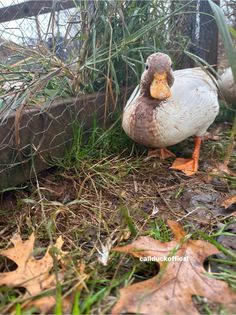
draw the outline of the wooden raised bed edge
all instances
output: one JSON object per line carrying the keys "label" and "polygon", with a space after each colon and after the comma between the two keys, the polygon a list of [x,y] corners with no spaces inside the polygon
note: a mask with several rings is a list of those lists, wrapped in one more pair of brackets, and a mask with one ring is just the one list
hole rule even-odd
{"label": "wooden raised bed edge", "polygon": [[[35,172],[37,173],[48,168],[50,165],[46,162],[58,158],[63,158],[73,142],[74,128],[82,124],[85,131],[91,128],[95,115],[101,126],[104,120],[105,93],[97,93],[67,100],[63,100],[44,107],[25,110],[22,114],[19,123],[18,133],[15,130],[15,113],[9,116],[5,122],[0,124],[0,192],[25,182],[35,176]],[[122,89],[116,105],[121,108],[124,104],[126,96],[126,90]],[[108,113],[114,112],[114,108],[110,99]],[[17,133],[19,139],[18,144],[15,138]]]}

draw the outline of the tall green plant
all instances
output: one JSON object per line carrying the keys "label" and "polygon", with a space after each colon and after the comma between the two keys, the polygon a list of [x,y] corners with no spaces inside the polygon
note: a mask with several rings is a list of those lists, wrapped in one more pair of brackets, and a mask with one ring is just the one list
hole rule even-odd
{"label": "tall green plant", "polygon": [[232,71],[235,83],[236,83],[236,50],[233,43],[229,29],[226,19],[223,12],[221,8],[215,4],[212,0],[208,0],[215,17],[216,22],[218,26],[222,41],[226,51],[227,58],[232,69]]}
{"label": "tall green plant", "polygon": [[[180,34],[175,36],[175,38],[171,38],[171,19],[174,15],[182,13],[186,5],[182,5],[172,12],[169,6],[162,6],[163,1],[131,1],[117,1],[113,3],[106,1],[100,1],[96,2],[96,16],[93,20],[91,37],[91,41],[88,47],[87,58],[79,70],[86,72],[86,79],[85,85],[95,90],[104,88],[109,80],[118,92],[120,86],[125,84],[137,84],[143,69],[144,59],[151,53],[158,50],[167,51],[173,56],[180,55],[187,42]],[[88,79],[94,77],[94,82],[89,84]]]}
{"label": "tall green plant", "polygon": [[[227,58],[231,67],[235,84],[236,84],[236,50],[233,43],[229,29],[228,25],[223,12],[221,8],[215,4],[212,0],[208,0],[214,14],[216,22],[217,23],[224,47],[226,51]],[[230,142],[228,146],[227,151],[225,156],[224,165],[227,166],[230,160],[234,147],[234,141],[236,134],[236,114],[234,118],[233,126],[230,137]]]}

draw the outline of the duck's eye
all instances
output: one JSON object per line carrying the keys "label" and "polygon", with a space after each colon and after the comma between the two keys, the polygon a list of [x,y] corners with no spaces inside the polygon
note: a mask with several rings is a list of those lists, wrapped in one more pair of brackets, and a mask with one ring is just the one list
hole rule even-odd
{"label": "duck's eye", "polygon": [[145,69],[148,70],[149,67],[146,63],[145,65]]}
{"label": "duck's eye", "polygon": [[173,71],[173,64],[170,65],[170,66]]}

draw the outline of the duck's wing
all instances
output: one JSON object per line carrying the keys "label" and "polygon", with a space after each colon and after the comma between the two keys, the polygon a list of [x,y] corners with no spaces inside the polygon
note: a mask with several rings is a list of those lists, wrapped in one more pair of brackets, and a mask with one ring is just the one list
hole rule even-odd
{"label": "duck's wing", "polygon": [[[218,95],[217,87],[214,79],[211,78],[205,71],[198,68],[193,68],[191,69],[186,69],[175,71],[175,82],[171,89],[172,95],[170,100],[174,103],[173,108],[165,107],[166,115],[172,116],[172,121],[175,116],[175,123],[177,126],[181,126],[181,130],[185,130],[185,135],[189,131],[193,135],[202,136],[214,120],[219,111]],[[182,119],[185,123],[181,123]]]}
{"label": "duck's wing", "polygon": [[138,98],[140,94],[139,85],[137,86],[136,87],[129,98],[125,106],[124,110],[125,110],[131,105],[134,100]]}
{"label": "duck's wing", "polygon": [[213,77],[206,72],[200,68],[190,68],[186,69],[174,71],[174,75],[175,79],[174,84],[171,89],[173,99],[177,101],[190,103],[194,103],[200,101],[198,96],[203,97],[202,102],[211,102],[213,96],[217,96],[218,89],[217,87],[217,83],[214,77]]}
{"label": "duck's wing", "polygon": [[161,135],[162,139],[161,139],[163,146],[169,146],[178,143],[191,136],[203,136],[208,128],[215,119],[218,113],[219,109],[217,90],[216,86],[210,77],[203,70],[197,69],[186,69],[180,70],[174,72],[175,80],[173,85],[171,88],[171,97],[165,101],[161,103],[155,112],[156,121],[158,126],[158,131]]}
{"label": "duck's wing", "polygon": [[178,70],[174,71],[174,75],[175,79],[174,86],[176,82],[177,81],[182,82],[180,81],[184,80],[184,84],[187,84],[188,87],[192,87],[193,89],[199,85],[203,85],[207,86],[215,91],[217,91],[217,87],[218,85],[216,80],[210,73],[203,69],[199,67],[194,67],[196,68],[190,68]]}

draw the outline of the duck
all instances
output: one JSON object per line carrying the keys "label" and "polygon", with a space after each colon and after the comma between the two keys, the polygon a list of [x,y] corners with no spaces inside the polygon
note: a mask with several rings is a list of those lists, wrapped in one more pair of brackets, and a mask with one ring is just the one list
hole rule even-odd
{"label": "duck", "polygon": [[172,169],[182,171],[185,175],[190,176],[196,174],[199,167],[200,147],[208,128],[214,121],[219,112],[218,94],[217,85],[213,77],[209,76],[202,68],[189,68],[173,71],[173,65],[170,57],[164,53],[158,52],[150,55],[147,59],[145,64],[145,68],[141,76],[140,85],[136,87],[126,104],[123,111],[122,122],[122,126],[126,134],[134,141],[149,148],[148,156],[158,156],[163,159],[175,156],[167,147],[175,145],[190,137],[194,137],[194,149],[191,158],[176,158],[171,167]]}
{"label": "duck", "polygon": [[220,76],[218,80],[218,85],[220,93],[220,96],[223,96],[223,98],[227,103],[236,104],[236,84],[234,81],[232,70],[230,67],[228,68],[225,69],[225,70]]}

